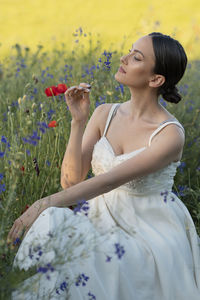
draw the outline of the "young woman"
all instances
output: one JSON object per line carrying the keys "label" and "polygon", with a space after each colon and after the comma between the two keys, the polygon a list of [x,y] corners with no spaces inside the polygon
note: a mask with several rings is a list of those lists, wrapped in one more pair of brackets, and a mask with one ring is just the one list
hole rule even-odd
{"label": "young woman", "polygon": [[[178,41],[160,33],[152,33],[141,38],[134,43],[128,54],[122,57],[120,67],[115,76],[116,81],[129,87],[131,96],[130,100],[123,103],[104,104],[96,108],[84,131],[90,109],[89,86],[84,84],[70,88],[66,93],[66,101],[72,116],[71,133],[61,169],[61,183],[63,191],[37,201],[19,218],[15,221],[8,236],[9,240],[13,241],[22,235],[24,228],[26,234],[15,258],[14,265],[26,270],[33,266],[37,266],[37,273],[22,284],[13,294],[13,299],[39,299],[54,299],[149,300],[196,300],[200,299],[200,252],[198,244],[198,238],[193,221],[186,207],[178,197],[172,193],[173,179],[181,159],[184,143],[184,129],[177,119],[166,110],[158,101],[159,94],[169,102],[177,103],[181,100],[176,85],[183,76],[187,63],[187,58],[183,48]],[[66,208],[84,199],[77,213]],[[95,177],[84,181],[91,166]]]}

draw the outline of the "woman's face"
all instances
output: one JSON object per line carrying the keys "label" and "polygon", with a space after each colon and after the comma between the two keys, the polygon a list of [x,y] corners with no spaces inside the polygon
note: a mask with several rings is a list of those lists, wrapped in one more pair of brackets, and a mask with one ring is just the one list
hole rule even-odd
{"label": "woman's face", "polygon": [[149,82],[153,75],[154,75],[153,71],[155,63],[155,57],[153,47],[152,40],[150,36],[144,36],[135,42],[127,55],[120,58],[121,64],[119,69],[115,75],[115,78],[118,82],[133,88],[142,89],[149,86]]}

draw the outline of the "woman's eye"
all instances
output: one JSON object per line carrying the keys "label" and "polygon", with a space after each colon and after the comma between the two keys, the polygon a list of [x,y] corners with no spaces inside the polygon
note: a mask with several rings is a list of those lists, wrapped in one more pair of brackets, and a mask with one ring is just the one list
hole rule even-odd
{"label": "woman's eye", "polygon": [[[134,55],[134,59],[138,61],[140,61],[140,59],[135,56]],[[133,52],[131,51],[133,50],[129,49],[129,53]]]}

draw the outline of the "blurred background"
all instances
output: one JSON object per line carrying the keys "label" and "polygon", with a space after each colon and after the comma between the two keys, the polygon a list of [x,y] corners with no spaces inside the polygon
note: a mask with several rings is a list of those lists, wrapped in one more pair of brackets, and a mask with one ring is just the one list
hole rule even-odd
{"label": "blurred background", "polygon": [[199,43],[200,33],[200,0],[150,0],[152,1],[144,0],[140,1],[132,0],[72,0],[0,0],[0,54],[1,59],[12,52],[12,46],[17,43],[24,47],[29,47],[34,50],[38,45],[42,45],[46,48],[50,49],[56,45],[63,43],[67,44],[68,49],[71,50],[78,41],[76,34],[80,28],[86,34],[91,34],[94,40],[100,40],[105,47],[109,48],[119,49],[123,42],[128,48],[132,44],[137,37],[155,31],[159,31],[163,33],[175,36],[182,44],[186,49],[189,58],[194,59],[199,58],[200,54],[200,47]]}

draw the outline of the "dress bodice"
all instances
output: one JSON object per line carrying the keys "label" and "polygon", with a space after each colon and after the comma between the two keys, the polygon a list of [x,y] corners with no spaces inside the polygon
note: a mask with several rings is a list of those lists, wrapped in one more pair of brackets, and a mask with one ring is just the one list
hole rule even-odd
{"label": "dress bodice", "polygon": [[[94,147],[91,164],[93,173],[96,176],[107,172],[117,165],[130,158],[135,156],[141,152],[146,149],[146,146],[131,152],[119,155],[115,155],[112,147],[105,135],[109,125],[115,113],[119,103],[112,105],[107,120],[103,136],[97,142]],[[149,193],[162,190],[171,190],[173,185],[177,167],[180,165],[180,161],[176,161],[178,162],[173,162],[164,168],[148,175],[133,180],[119,187],[127,190],[137,194]],[[169,124],[176,124],[184,130],[181,124],[175,119],[171,120],[168,120],[160,124],[158,128],[154,131],[150,137],[148,146],[150,146],[153,138],[160,130]]]}

